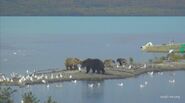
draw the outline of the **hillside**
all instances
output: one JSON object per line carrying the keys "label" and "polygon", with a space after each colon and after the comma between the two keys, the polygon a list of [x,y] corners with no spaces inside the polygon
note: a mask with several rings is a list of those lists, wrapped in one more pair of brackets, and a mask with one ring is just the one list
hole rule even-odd
{"label": "hillside", "polygon": [[75,15],[80,16],[87,15],[89,16],[94,15],[105,16],[110,15],[117,16],[128,15],[126,16],[133,15],[166,15],[164,16],[171,15],[177,15],[182,16],[180,15],[185,15],[185,0],[133,0],[135,1],[129,0],[0,0],[0,14],[1,16],[8,15],[35,15],[50,16],[71,15],[69,16]]}

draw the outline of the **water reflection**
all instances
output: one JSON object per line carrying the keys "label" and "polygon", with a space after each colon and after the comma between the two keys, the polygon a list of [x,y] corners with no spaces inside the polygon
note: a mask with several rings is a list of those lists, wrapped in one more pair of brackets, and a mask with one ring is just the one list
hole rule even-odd
{"label": "water reflection", "polygon": [[82,92],[82,97],[83,103],[94,103],[94,99],[95,100],[99,103],[103,103],[104,101],[104,82],[103,80],[101,81],[83,81],[82,84],[82,90],[81,94]]}

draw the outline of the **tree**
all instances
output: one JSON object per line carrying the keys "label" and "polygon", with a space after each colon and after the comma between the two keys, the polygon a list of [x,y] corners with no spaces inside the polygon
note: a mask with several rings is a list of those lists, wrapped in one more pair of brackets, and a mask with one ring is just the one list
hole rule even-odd
{"label": "tree", "polygon": [[52,100],[51,96],[49,96],[47,101],[43,103],[58,103],[56,101]]}
{"label": "tree", "polygon": [[39,103],[40,100],[37,99],[32,93],[33,92],[27,92],[29,93],[24,93],[23,97],[22,95],[23,101],[23,103]]}
{"label": "tree", "polygon": [[0,86],[0,103],[13,103],[13,99],[12,101],[11,96],[15,91],[16,93],[16,90],[14,90],[11,88],[10,87],[6,88],[1,88]]}

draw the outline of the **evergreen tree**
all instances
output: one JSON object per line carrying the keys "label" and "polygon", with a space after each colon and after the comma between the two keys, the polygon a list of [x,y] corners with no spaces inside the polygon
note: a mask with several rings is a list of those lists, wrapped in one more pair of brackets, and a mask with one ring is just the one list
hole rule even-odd
{"label": "evergreen tree", "polygon": [[0,103],[13,103],[13,101],[11,97],[11,95],[15,92],[17,91],[15,90],[14,90],[11,88],[10,87],[6,88],[1,88],[0,86]]}
{"label": "evergreen tree", "polygon": [[24,93],[23,97],[22,95],[23,101],[22,99],[23,103],[39,103],[40,100],[37,99],[32,93],[33,92],[27,92],[29,93]]}
{"label": "evergreen tree", "polygon": [[52,100],[51,96],[49,96],[47,101],[43,103],[58,103],[56,101]]}

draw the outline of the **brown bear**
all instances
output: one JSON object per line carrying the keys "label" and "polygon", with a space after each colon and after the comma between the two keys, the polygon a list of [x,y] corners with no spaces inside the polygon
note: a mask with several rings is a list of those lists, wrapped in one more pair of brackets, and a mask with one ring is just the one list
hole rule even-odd
{"label": "brown bear", "polygon": [[81,62],[81,66],[82,68],[86,67],[86,73],[89,73],[90,69],[92,69],[92,71],[94,74],[97,70],[98,75],[100,72],[100,70],[103,75],[105,72],[104,68],[104,64],[101,60],[97,59],[91,59],[89,58]]}
{"label": "brown bear", "polygon": [[66,70],[77,70],[78,68],[78,66],[77,65],[81,63],[80,59],[76,58],[67,58],[65,61]]}
{"label": "brown bear", "polygon": [[116,61],[118,62],[120,66],[126,65],[127,64],[127,60],[124,58],[118,58]]}
{"label": "brown bear", "polygon": [[108,59],[104,60],[104,66],[107,68],[113,68],[115,65],[115,61],[111,59]]}

